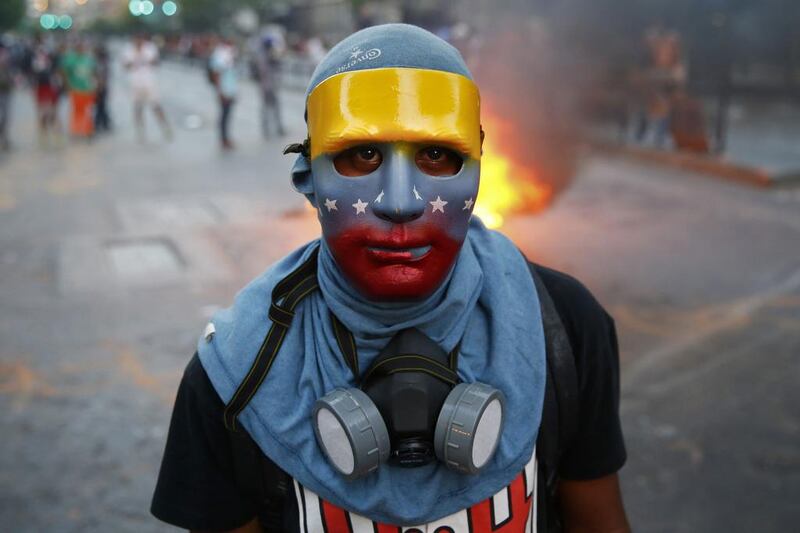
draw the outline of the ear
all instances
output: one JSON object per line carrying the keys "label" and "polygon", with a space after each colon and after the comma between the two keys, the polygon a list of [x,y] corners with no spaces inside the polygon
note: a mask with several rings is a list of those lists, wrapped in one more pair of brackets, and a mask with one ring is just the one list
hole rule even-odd
{"label": "ear", "polygon": [[291,171],[293,188],[298,192],[304,195],[316,209],[317,203],[313,190],[313,182],[310,161],[306,156],[299,154],[296,159]]}

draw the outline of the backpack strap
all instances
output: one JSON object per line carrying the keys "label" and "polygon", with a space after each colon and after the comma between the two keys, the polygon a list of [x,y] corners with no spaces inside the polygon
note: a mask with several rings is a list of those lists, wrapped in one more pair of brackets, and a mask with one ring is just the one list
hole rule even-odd
{"label": "backpack strap", "polygon": [[544,475],[540,477],[540,486],[545,497],[545,504],[538,514],[539,531],[561,531],[557,501],[558,471],[561,457],[577,431],[579,414],[577,370],[571,346],[564,327],[553,301],[542,280],[532,263],[527,263],[536,287],[539,299],[545,338],[547,371],[544,404],[540,429],[537,439],[537,457],[540,464],[539,471]]}
{"label": "backpack strap", "polygon": [[234,475],[238,486],[242,488],[247,498],[255,505],[260,522],[266,533],[280,533],[283,529],[284,505],[291,481],[291,477],[265,455],[247,432],[237,430],[237,417],[247,405],[269,372],[294,317],[294,310],[301,300],[318,289],[317,272],[317,261],[319,248],[316,248],[305,262],[276,284],[272,292],[268,315],[272,324],[248,373],[226,406],[223,414],[224,424],[227,430],[233,456]]}
{"label": "backpack strap", "polygon": [[318,288],[317,273],[317,260],[319,248],[316,248],[307,260],[274,286],[268,315],[272,323],[270,328],[248,373],[224,408],[224,426],[231,431],[236,431],[237,417],[250,401],[269,372],[294,317],[294,309],[301,300]]}

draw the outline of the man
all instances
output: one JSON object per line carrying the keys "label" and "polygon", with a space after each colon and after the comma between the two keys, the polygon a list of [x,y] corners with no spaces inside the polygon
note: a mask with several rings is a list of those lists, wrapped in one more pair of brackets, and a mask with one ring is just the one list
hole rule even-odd
{"label": "man", "polygon": [[111,132],[111,119],[109,114],[108,105],[109,84],[111,75],[110,68],[110,59],[108,49],[104,43],[99,43],[95,50],[95,54],[97,59],[97,88],[94,121],[96,131]]}
{"label": "man", "polygon": [[11,55],[5,43],[0,38],[0,151],[7,151],[10,147],[10,143],[8,133],[10,109],[11,105],[12,90],[14,85],[14,75]]}
{"label": "man", "polygon": [[[233,307],[213,317],[179,389],[152,511],[160,519],[191,530],[318,532],[403,531],[520,533],[528,531],[628,532],[616,474],[626,459],[618,417],[618,360],[613,322],[583,286],[564,274],[530,265],[512,243],[471,216],[478,190],[482,138],[478,90],[458,52],[436,36],[413,26],[394,24],[364,29],[335,46],[314,72],[307,95],[308,140],[288,149],[300,153],[292,172],[294,185],[317,210],[323,237],[290,254],[240,292]],[[574,377],[558,368],[573,365]],[[554,382],[575,394],[559,393]]]}
{"label": "man", "polygon": [[257,51],[253,60],[255,77],[260,89],[262,102],[261,115],[262,134],[265,138],[269,137],[273,128],[278,136],[285,136],[285,131],[281,117],[281,112],[278,94],[278,86],[279,64],[276,50],[274,44],[274,36],[266,35],[261,38],[261,45]]}
{"label": "man", "polygon": [[40,142],[46,143],[51,135],[57,134],[58,126],[58,101],[62,86],[62,82],[59,70],[59,58],[56,50],[44,43],[40,36],[37,36],[35,42],[30,64],[31,83],[35,93],[38,122],[38,135]]}
{"label": "man", "polygon": [[238,92],[238,75],[236,71],[236,49],[231,39],[224,36],[213,49],[210,57],[208,66],[210,79],[216,91],[220,108],[219,123],[220,145],[223,150],[230,150],[234,147],[229,134],[229,124],[232,108]]}
{"label": "man", "polygon": [[91,138],[94,132],[93,108],[95,100],[96,82],[96,61],[89,50],[85,40],[81,37],[72,49],[64,55],[62,65],[71,104],[70,132],[73,136],[86,139]]}
{"label": "man", "polygon": [[137,130],[137,136],[140,142],[145,141],[144,116],[144,108],[147,106],[151,107],[161,127],[163,135],[166,140],[172,139],[171,129],[165,113],[160,103],[156,75],[156,70],[159,60],[159,51],[155,44],[148,40],[145,35],[139,34],[134,39],[133,43],[128,45],[123,54],[123,65],[129,74],[130,86],[132,92],[134,116]]}

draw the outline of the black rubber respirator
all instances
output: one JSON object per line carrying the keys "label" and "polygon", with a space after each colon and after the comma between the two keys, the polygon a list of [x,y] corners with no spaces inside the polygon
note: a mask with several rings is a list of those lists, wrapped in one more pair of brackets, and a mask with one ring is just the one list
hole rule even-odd
{"label": "black rubber respirator", "polygon": [[500,391],[481,383],[461,383],[456,373],[458,348],[448,354],[418,329],[405,329],[393,337],[362,377],[360,388],[337,388],[315,402],[312,414],[317,441],[331,464],[345,477],[354,479],[373,472],[385,461],[404,467],[415,467],[430,463],[435,457],[452,469],[465,474],[475,474],[488,464],[495,452],[501,433],[504,420],[504,397]]}

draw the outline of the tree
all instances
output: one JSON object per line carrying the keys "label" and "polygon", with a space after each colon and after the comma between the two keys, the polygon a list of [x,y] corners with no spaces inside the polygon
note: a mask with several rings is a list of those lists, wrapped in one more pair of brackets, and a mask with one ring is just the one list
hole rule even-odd
{"label": "tree", "polygon": [[25,14],[26,4],[26,0],[2,0],[0,3],[0,31],[12,29],[18,24]]}

